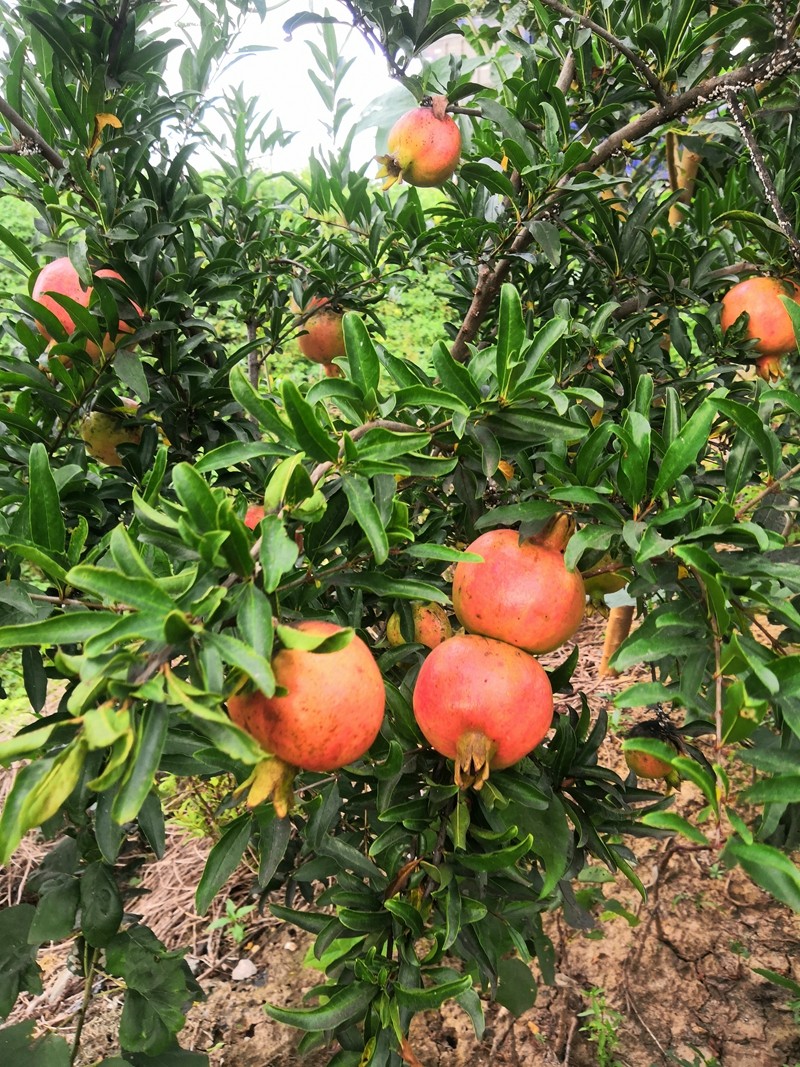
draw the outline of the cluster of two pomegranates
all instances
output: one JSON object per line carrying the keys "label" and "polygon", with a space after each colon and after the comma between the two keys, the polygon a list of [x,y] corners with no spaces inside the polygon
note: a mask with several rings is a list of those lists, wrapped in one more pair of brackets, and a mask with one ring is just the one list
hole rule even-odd
{"label": "cluster of two pomegranates", "polygon": [[[546,673],[530,652],[547,652],[559,646],[577,629],[584,612],[585,595],[581,575],[564,567],[563,550],[572,525],[562,516],[536,538],[521,542],[516,531],[504,529],[481,535],[469,549],[483,556],[483,562],[460,562],[454,574],[453,600],[457,615],[469,633],[449,638],[434,648],[419,671],[414,694],[414,713],[423,734],[434,749],[456,762],[455,777],[460,787],[481,786],[492,768],[505,768],[517,762],[541,742],[552,722],[553,696]],[[271,794],[281,815],[290,806],[286,786],[297,768],[322,772],[339,768],[363,756],[374,742],[384,718],[384,691],[380,672],[366,644],[355,635],[346,647],[327,653],[285,648],[274,657],[273,670],[282,695],[267,697],[260,693],[242,693],[228,700],[230,717],[278,759],[268,771],[269,787],[250,794],[251,804]],[[326,621],[299,622],[297,629],[323,638],[339,633],[341,628]]]}

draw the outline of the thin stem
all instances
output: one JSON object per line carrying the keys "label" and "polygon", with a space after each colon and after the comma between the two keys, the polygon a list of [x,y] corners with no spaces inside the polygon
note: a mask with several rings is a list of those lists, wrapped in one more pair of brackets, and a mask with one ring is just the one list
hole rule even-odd
{"label": "thin stem", "polygon": [[763,187],[766,198],[781,230],[789,243],[791,255],[796,267],[800,268],[800,241],[786,212],[781,203],[772,177],[768,170],[763,154],[747,121],[735,93],[731,91],[725,95],[731,115],[746,145],[758,177]]}
{"label": "thin stem", "polygon": [[541,0],[543,5],[591,30],[594,35],[604,40],[629,61],[651,87],[657,100],[663,105],[668,99],[665,89],[658,77],[646,63],[621,40],[594,20],[573,10],[559,0]]}
{"label": "thin stem", "polygon": [[[422,432],[419,427],[411,426],[409,424],[387,420],[378,419],[366,423],[347,432],[351,440],[355,441],[359,439],[372,429],[380,428],[399,433],[417,433]],[[328,461],[318,464],[310,474],[312,485],[316,486],[319,482],[335,465],[333,461]],[[339,451],[340,457],[344,452],[344,436],[339,443]]]}
{"label": "thin stem", "polygon": [[752,510],[769,494],[775,491],[784,483],[800,473],[800,462],[782,475],[771,482],[752,498],[740,507],[735,514],[734,518],[738,521],[745,515]]}
{"label": "thin stem", "polygon": [[95,967],[99,953],[98,949],[90,949],[86,945],[86,954],[84,958],[84,962],[86,969],[82,1002],[77,1016],[76,1027],[70,1058],[71,1067],[75,1064],[79,1052],[81,1036],[92,995],[92,986]]}

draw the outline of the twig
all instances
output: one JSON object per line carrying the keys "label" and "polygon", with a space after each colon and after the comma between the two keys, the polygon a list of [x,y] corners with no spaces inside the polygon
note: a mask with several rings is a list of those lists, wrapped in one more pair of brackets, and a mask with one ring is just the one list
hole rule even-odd
{"label": "twig", "polygon": [[[355,441],[359,439],[372,429],[381,428],[398,433],[412,433],[427,432],[417,427],[404,423],[387,420],[377,419],[366,423],[346,432],[351,440]],[[334,467],[334,461],[326,461],[317,465],[312,471],[310,476],[312,485],[316,486],[326,473]],[[339,455],[344,455],[344,436],[339,443]]]}
{"label": "twig", "polygon": [[772,481],[757,494],[738,509],[734,516],[737,521],[754,508],[769,494],[775,491],[785,482],[800,473],[800,462],[782,475]]}
{"label": "twig", "polygon": [[656,97],[662,105],[667,103],[668,98],[664,86],[649,66],[621,40],[594,20],[573,10],[558,0],[541,0],[543,5],[591,30],[594,35],[599,37],[609,44],[629,61],[651,87]]}
{"label": "twig", "polygon": [[726,93],[726,100],[732,117],[746,145],[758,177],[763,187],[765,195],[781,230],[789,243],[791,255],[796,267],[800,268],[800,242],[789,218],[781,203],[773,180],[767,168],[765,159],[748,123],[734,91]]}
{"label": "twig", "polygon": [[82,1002],[77,1017],[76,1026],[70,1058],[71,1067],[75,1064],[79,1051],[82,1032],[91,999],[95,965],[100,951],[94,948],[90,949],[87,944],[85,960],[86,970]]}
{"label": "twig", "polygon": [[66,163],[59,153],[48,144],[41,135],[20,116],[3,97],[0,97],[0,113],[26,138],[34,143],[41,154],[55,168],[61,170],[66,169]]}

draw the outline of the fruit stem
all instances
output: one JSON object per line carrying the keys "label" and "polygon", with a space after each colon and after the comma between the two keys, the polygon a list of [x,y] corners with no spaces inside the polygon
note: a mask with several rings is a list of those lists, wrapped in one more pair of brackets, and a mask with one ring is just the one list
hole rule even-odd
{"label": "fruit stem", "polygon": [[482,732],[476,730],[463,733],[457,742],[455,764],[455,782],[462,791],[472,786],[476,791],[481,789],[484,783],[489,777],[491,760],[496,752],[496,745]]}
{"label": "fruit stem", "polygon": [[567,514],[557,514],[551,518],[542,531],[530,538],[529,542],[557,551],[563,554],[569,541],[576,529],[576,523],[573,517]]}

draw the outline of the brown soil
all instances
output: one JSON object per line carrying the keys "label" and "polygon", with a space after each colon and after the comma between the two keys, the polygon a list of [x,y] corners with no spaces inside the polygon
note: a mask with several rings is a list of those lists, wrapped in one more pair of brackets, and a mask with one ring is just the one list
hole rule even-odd
{"label": "brown soil", "polygon": [[[638,872],[649,892],[646,905],[623,879],[603,886],[606,901],[629,917],[595,906],[596,928],[579,932],[568,927],[559,913],[546,917],[547,930],[557,949],[556,985],[540,987],[537,1005],[517,1020],[497,1004],[486,1006],[487,1030],[481,1043],[476,1041],[468,1018],[453,1004],[414,1020],[409,1045],[422,1067],[540,1067],[658,1067],[662,1064],[710,1067],[800,1067],[800,1030],[788,1005],[790,995],[753,972],[763,967],[800,981],[800,919],[755,887],[741,870],[720,869],[712,852],[672,840],[638,839],[631,843],[639,858]],[[211,1067],[321,1067],[329,1061],[330,1051],[300,1058],[295,1051],[298,1034],[269,1020],[263,1011],[264,1002],[299,1006],[304,992],[319,981],[320,973],[302,966],[310,937],[268,916],[248,922],[247,939],[239,946],[207,927],[227,895],[243,903],[249,877],[233,879],[208,916],[199,919],[193,911],[194,889],[210,842],[172,830],[166,859],[147,868],[144,886],[151,891],[136,907],[168,946],[191,945],[190,961],[207,995],[191,1009],[180,1039],[184,1047],[208,1052]],[[66,950],[56,947],[39,955],[45,974],[45,994],[20,1000],[11,1021],[33,1016],[44,1027],[70,1037],[81,992],[80,982],[64,969]],[[88,1067],[115,1051],[121,992],[113,987],[100,987],[89,1011],[77,1067]],[[610,696],[632,679],[597,680],[603,622],[595,617],[580,631],[581,669],[574,683],[588,694],[594,711],[610,706]],[[0,903],[9,904],[17,900],[20,879],[37,843],[27,841],[0,891]],[[702,815],[703,799],[693,786],[684,783],[675,808],[695,821]],[[604,762],[622,767],[619,739],[609,735]],[[250,961],[256,970],[246,979],[232,976],[240,960]],[[605,1050],[591,1035],[597,1037],[612,1038]]]}

